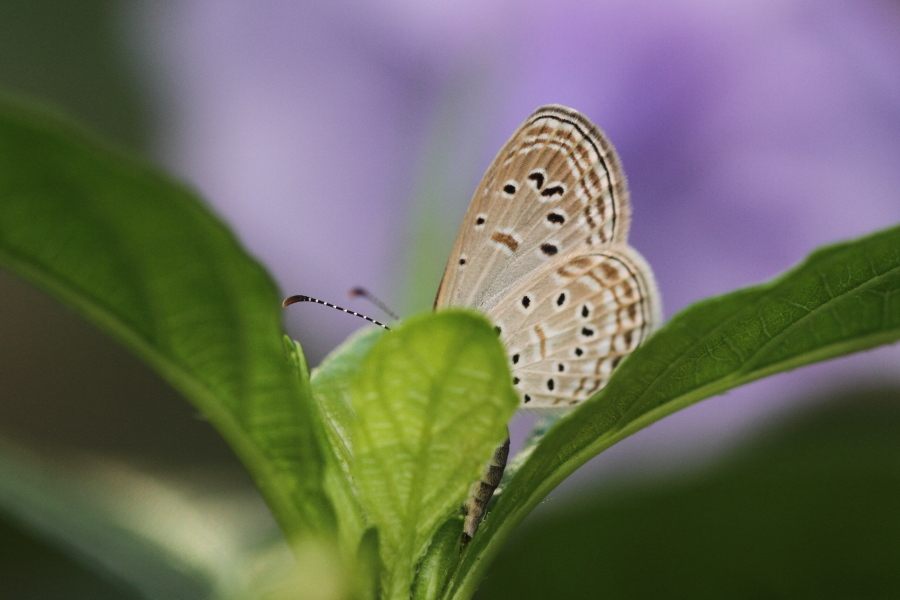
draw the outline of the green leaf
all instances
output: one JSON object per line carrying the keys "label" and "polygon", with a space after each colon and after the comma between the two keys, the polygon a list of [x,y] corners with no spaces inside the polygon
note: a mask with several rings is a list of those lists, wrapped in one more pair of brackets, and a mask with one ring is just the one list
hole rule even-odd
{"label": "green leaf", "polygon": [[700,302],[679,313],[619,367],[605,389],[554,427],[511,481],[464,556],[446,597],[470,598],[486,566],[515,527],[554,487],[588,460],[616,442],[667,415],[696,402],[767,375],[900,340],[900,227],[894,227],[860,239],[820,249],[796,268],[769,283]]}
{"label": "green leaf", "polygon": [[0,100],[0,264],[56,296],[134,351],[186,396],[228,441],[252,475],[289,538],[330,531],[331,512],[321,487],[322,461],[315,437],[312,404],[282,344],[279,294],[266,272],[250,257],[224,225],[186,189],[147,166],[108,147],[57,117]]}
{"label": "green leaf", "polygon": [[476,597],[529,599],[560,598],[680,598],[703,599],[776,597],[831,599],[900,597],[900,512],[896,511],[900,488],[900,387],[871,390],[849,390],[838,399],[813,390],[801,413],[753,435],[754,439],[686,473],[682,469],[638,481],[606,481],[594,491],[583,490],[577,497],[558,498],[541,506],[541,519],[529,519],[516,533],[516,542],[505,546]]}
{"label": "green leaf", "polygon": [[459,514],[444,522],[432,539],[431,544],[417,569],[416,578],[412,595],[412,600],[434,600],[441,597],[441,593],[448,576],[459,561],[460,553],[460,531],[463,531],[465,515]]}
{"label": "green leaf", "polygon": [[384,331],[380,328],[366,327],[346,341],[325,358],[322,363],[312,374],[311,384],[319,416],[317,420],[324,426],[320,429],[325,458],[324,486],[335,512],[339,538],[345,561],[350,564],[363,549],[359,547],[368,524],[351,476],[352,450],[350,443],[354,418],[350,397],[350,383],[360,370],[363,358]]}
{"label": "green leaf", "polygon": [[328,440],[328,446],[332,451],[340,469],[349,476],[352,462],[352,451],[350,443],[354,416],[351,400],[351,382],[361,370],[363,359],[384,332],[382,328],[366,327],[346,341],[326,357],[318,368],[313,371],[311,382],[317,405],[321,413],[324,430]]}
{"label": "green leaf", "polygon": [[360,600],[377,600],[379,596],[381,573],[381,560],[379,553],[378,530],[374,528],[368,528],[361,537],[356,562],[357,567],[356,572],[356,597]]}
{"label": "green leaf", "polygon": [[518,404],[518,397],[512,389],[506,355],[492,326],[481,316],[456,310],[415,316],[381,337],[364,359],[362,369],[352,384],[352,399],[357,418],[353,428],[353,473],[363,505],[372,523],[379,529],[380,552],[385,570],[381,585],[386,598],[409,598],[415,568],[438,528],[460,507],[472,482],[476,481],[493,450],[506,437],[506,424]]}

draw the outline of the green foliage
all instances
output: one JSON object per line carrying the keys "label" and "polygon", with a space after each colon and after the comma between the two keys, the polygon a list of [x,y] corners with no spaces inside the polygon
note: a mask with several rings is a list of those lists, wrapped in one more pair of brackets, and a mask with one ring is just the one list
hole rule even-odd
{"label": "green foliage", "polygon": [[329,531],[331,516],[321,485],[321,461],[311,414],[311,398],[302,396],[299,380],[282,347],[278,292],[266,272],[240,247],[234,237],[189,191],[152,169],[105,147],[83,132],[55,118],[0,101],[0,263],[56,296],[126,344],[182,392],[226,438],[253,476],[290,539]]}
{"label": "green foliage", "polygon": [[[255,572],[281,564],[291,564],[294,559],[283,543],[259,559],[259,543],[279,536],[276,525],[264,516],[265,506],[236,501],[237,497],[223,494],[224,482],[209,478],[182,484],[181,493],[175,493],[171,481],[160,481],[116,462],[81,457],[51,460],[43,459],[0,440],[0,532],[0,554],[5,568],[0,569],[0,589],[5,597],[33,597],[27,593],[15,594],[12,590],[31,589],[35,597],[109,598],[122,597],[112,592],[102,593],[94,579],[99,579],[128,597],[196,600],[218,598],[249,598],[244,592],[256,588]],[[255,523],[255,527],[223,527],[204,522],[210,513],[218,516],[221,523]],[[13,524],[19,529],[40,532],[39,539],[23,540],[23,534],[8,531]],[[52,542],[58,553],[42,553],[37,546]],[[41,582],[40,595],[29,583]]]}
{"label": "green foliage", "polygon": [[556,497],[540,507],[541,518],[526,522],[516,536],[516,543],[505,546],[476,597],[529,599],[610,597],[618,599],[673,598],[711,599],[800,598],[830,599],[895,597],[900,586],[900,513],[895,509],[900,492],[900,403],[900,388],[848,390],[838,398],[824,392],[805,399],[803,411],[699,469],[605,486],[569,499]]}
{"label": "green foliage", "polygon": [[[358,335],[352,337],[334,351],[312,375],[312,380],[325,461],[324,485],[337,517],[338,536],[347,561],[352,562],[360,544],[376,545],[377,532],[370,533],[376,538],[367,542],[361,542],[368,526],[367,520],[351,475],[352,456],[351,435],[354,419],[350,396],[350,384],[358,373],[362,359],[382,333],[381,329],[367,328]],[[377,545],[373,552],[377,556]]]}
{"label": "green foliage", "polygon": [[[470,598],[494,555],[522,519],[568,474],[615,442],[678,409],[760,377],[898,340],[900,329],[900,226],[816,252],[797,268],[770,283],[701,302],[677,315],[619,368],[604,390],[551,429],[521,465],[471,544],[460,555],[458,507],[492,451],[516,405],[504,352],[490,324],[480,316],[457,310],[412,317],[388,333],[370,329],[343,345],[310,375],[301,347],[282,336],[279,296],[269,276],[238,244],[232,234],[188,191],[151,168],[110,149],[56,117],[0,101],[0,264],[66,302],[145,360],[191,401],[227,440],[252,475],[295,552],[298,574],[273,587],[271,597],[320,594],[303,576],[303,569],[326,573],[332,596],[362,598]],[[0,485],[0,507],[14,514],[16,495]],[[204,580],[209,589],[226,589]]]}
{"label": "green foliage", "polygon": [[130,60],[123,60],[123,26],[124,6],[117,0],[82,0],[76,3],[65,0],[0,1],[0,89],[11,90],[50,100],[76,115],[104,135],[133,148],[145,148],[152,137],[143,79],[138,77]]}

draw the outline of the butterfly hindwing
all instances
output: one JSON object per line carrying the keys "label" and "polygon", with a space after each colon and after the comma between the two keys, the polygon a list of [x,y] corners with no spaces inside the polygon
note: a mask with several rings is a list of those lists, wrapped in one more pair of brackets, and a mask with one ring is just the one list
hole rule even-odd
{"label": "butterfly hindwing", "polygon": [[618,363],[646,339],[658,317],[659,306],[651,273],[642,257],[629,247],[621,246],[590,254],[578,255],[561,264],[555,264],[541,270],[532,281],[525,280],[494,307],[492,315],[501,327],[516,388],[520,393],[524,406],[537,409],[568,408],[585,400],[601,389]]}

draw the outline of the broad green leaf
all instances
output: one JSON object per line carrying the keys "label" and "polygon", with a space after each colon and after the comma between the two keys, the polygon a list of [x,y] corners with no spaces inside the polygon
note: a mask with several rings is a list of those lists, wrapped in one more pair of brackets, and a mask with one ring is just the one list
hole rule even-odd
{"label": "broad green leaf", "polygon": [[683,407],[767,375],[900,340],[900,226],[867,237],[821,249],[797,267],[769,283],[700,302],[679,313],[619,367],[604,390],[553,427],[512,480],[466,552],[448,591],[448,598],[470,598],[487,564],[513,529],[554,487],[588,460],[622,438]]}
{"label": "broad green leaf", "polygon": [[325,426],[324,430],[328,439],[328,447],[332,449],[340,469],[349,475],[352,460],[351,437],[351,430],[354,418],[351,402],[351,381],[360,371],[363,359],[384,332],[381,328],[366,327],[343,343],[326,357],[318,368],[313,371],[311,379],[312,389]]}
{"label": "broad green leaf", "polygon": [[409,598],[415,567],[439,527],[457,510],[491,454],[506,435],[506,424],[519,402],[512,388],[506,356],[494,329],[482,316],[456,310],[421,315],[408,320],[389,333],[383,335],[364,359],[362,369],[352,384],[352,399],[356,417],[353,429],[353,475],[366,513],[378,530],[384,573],[381,585],[386,598]]}
{"label": "broad green leaf", "polygon": [[614,598],[618,600],[654,598],[728,599],[769,597],[831,599],[900,597],[900,512],[896,511],[900,490],[900,388],[848,390],[840,399],[813,390],[801,413],[753,435],[753,439],[689,472],[668,473],[635,481],[606,481],[596,489],[565,499],[559,497],[541,506],[539,519],[530,519],[516,532],[515,543],[505,545],[475,598],[513,598],[520,600],[555,598]]}
{"label": "broad green leaf", "polygon": [[352,563],[361,550],[359,545],[368,525],[351,476],[352,451],[350,443],[354,416],[350,398],[350,383],[360,370],[362,359],[383,332],[381,328],[367,327],[346,341],[326,357],[318,368],[313,371],[311,382],[316,407],[319,413],[318,421],[324,426],[318,432],[322,435],[326,466],[324,476],[324,486],[336,514],[338,533],[346,562]]}
{"label": "broad green leaf", "polygon": [[182,392],[225,437],[252,475],[289,538],[330,530],[331,512],[321,487],[322,461],[314,434],[314,412],[282,344],[279,294],[265,270],[248,255],[232,234],[192,193],[150,167],[105,146],[91,136],[55,116],[0,100],[0,264],[54,295],[126,345]]}

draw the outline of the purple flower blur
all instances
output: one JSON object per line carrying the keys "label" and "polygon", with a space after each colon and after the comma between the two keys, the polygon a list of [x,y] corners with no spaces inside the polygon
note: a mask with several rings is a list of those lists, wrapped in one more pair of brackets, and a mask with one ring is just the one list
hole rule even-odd
{"label": "purple flower blur", "polygon": [[[656,269],[667,316],[697,300],[767,279],[796,263],[817,246],[867,233],[900,222],[900,35],[900,5],[889,0],[752,2],[591,2],[587,1],[315,3],[183,0],[160,14],[157,3],[145,3],[139,26],[173,109],[158,139],[164,160],[196,184],[275,275],[285,293],[304,293],[340,303],[351,286],[364,285],[398,303],[410,260],[407,232],[426,197],[442,223],[421,251],[431,295],[438,282],[446,255],[475,185],[495,151],[537,105],[553,102],[578,108],[605,129],[621,154],[630,183],[635,214],[631,241]],[[812,396],[848,381],[897,378],[898,348],[889,348],[766,380],[680,413],[604,455],[606,466],[647,452],[658,459],[694,442],[702,453],[803,394]],[[341,314],[311,305],[288,312],[288,323],[315,363],[360,324]]]}

